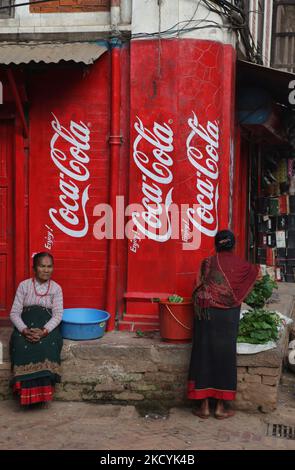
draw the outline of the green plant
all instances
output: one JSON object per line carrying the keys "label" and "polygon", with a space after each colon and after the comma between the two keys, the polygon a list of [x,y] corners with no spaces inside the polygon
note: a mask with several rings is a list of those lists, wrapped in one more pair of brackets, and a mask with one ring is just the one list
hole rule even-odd
{"label": "green plant", "polygon": [[139,337],[143,337],[144,336],[144,332],[142,330],[138,329],[137,331],[136,329],[136,335]]}
{"label": "green plant", "polygon": [[237,342],[242,343],[263,344],[269,341],[276,341],[278,338],[278,327],[282,321],[277,313],[263,308],[257,308],[246,312],[240,322],[239,328],[239,332]]}
{"label": "green plant", "polygon": [[182,303],[183,301],[183,297],[179,296],[175,294],[172,294],[174,295],[168,297],[168,301],[172,303]]}
{"label": "green plant", "polygon": [[264,277],[256,282],[252,290],[245,300],[248,305],[253,308],[262,308],[265,304],[265,303],[271,296],[274,288],[278,288],[276,282],[272,280],[268,274],[263,276]]}

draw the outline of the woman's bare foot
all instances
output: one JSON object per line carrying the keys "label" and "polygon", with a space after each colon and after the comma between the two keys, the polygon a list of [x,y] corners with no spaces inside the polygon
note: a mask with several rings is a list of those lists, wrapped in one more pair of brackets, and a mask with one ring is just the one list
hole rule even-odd
{"label": "woman's bare foot", "polygon": [[196,409],[193,410],[193,414],[203,419],[205,419],[209,418],[210,414],[209,404],[208,399],[204,399],[202,403],[200,408]]}
{"label": "woman's bare foot", "polygon": [[235,415],[235,411],[230,409],[226,409],[225,410],[224,405],[222,400],[218,400],[215,411],[215,418],[220,419],[224,419],[229,418]]}

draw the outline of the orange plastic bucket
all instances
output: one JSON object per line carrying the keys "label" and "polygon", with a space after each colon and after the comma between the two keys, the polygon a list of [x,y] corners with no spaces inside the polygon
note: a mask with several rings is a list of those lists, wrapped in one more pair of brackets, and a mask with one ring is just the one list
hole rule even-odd
{"label": "orange plastic bucket", "polygon": [[191,342],[193,331],[193,321],[194,317],[193,306],[191,299],[184,299],[183,303],[174,303],[167,301],[162,301],[159,303],[160,333],[161,337],[164,341],[176,343],[183,342]]}

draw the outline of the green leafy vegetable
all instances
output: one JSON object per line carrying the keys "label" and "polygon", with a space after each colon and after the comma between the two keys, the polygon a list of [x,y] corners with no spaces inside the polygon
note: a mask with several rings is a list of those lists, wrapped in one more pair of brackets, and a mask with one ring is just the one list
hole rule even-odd
{"label": "green leafy vegetable", "polygon": [[137,331],[136,329],[136,334],[137,336],[142,337],[144,336],[144,332],[142,330],[138,329]]}
{"label": "green leafy vegetable", "polygon": [[247,312],[240,321],[238,338],[238,342],[257,344],[263,344],[269,341],[276,341],[278,338],[278,327],[281,325],[282,321],[278,314],[269,310],[261,308],[257,308]]}
{"label": "green leafy vegetable", "polygon": [[168,297],[168,301],[172,303],[182,303],[183,301],[183,297],[179,296],[175,294],[172,294],[174,295]]}
{"label": "green leafy vegetable", "polygon": [[271,296],[274,288],[278,289],[276,282],[272,280],[270,276],[267,274],[260,280],[255,283],[254,287],[250,293],[245,300],[245,301],[250,307],[255,308],[255,307],[259,308],[263,307],[265,303]]}

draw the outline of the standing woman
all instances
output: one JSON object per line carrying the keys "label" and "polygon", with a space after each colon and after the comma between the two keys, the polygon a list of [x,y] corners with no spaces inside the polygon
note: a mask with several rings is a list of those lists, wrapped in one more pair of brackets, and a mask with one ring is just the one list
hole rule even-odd
{"label": "standing woman", "polygon": [[21,282],[18,287],[10,315],[11,320],[15,327],[11,337],[10,349],[13,377],[11,382],[14,392],[19,395],[21,405],[27,405],[51,401],[53,397],[55,383],[60,381],[60,357],[62,346],[62,339],[59,329],[63,311],[63,297],[61,287],[51,279],[53,268],[53,258],[51,254],[44,252],[34,254],[33,263],[34,277]]}
{"label": "standing woman", "polygon": [[259,267],[251,264],[241,259],[232,253],[235,243],[234,234],[228,230],[221,230],[215,237],[216,254],[203,260],[201,267],[200,283],[194,291],[195,327],[189,374],[188,389],[188,398],[195,400],[202,400],[200,408],[192,410],[194,414],[204,419],[210,417],[209,398],[215,398],[217,402],[214,416],[219,419],[228,418],[234,415],[234,412],[223,405],[235,399],[237,383],[236,350],[236,345],[239,326],[240,310],[241,304],[251,290],[259,274]]}

